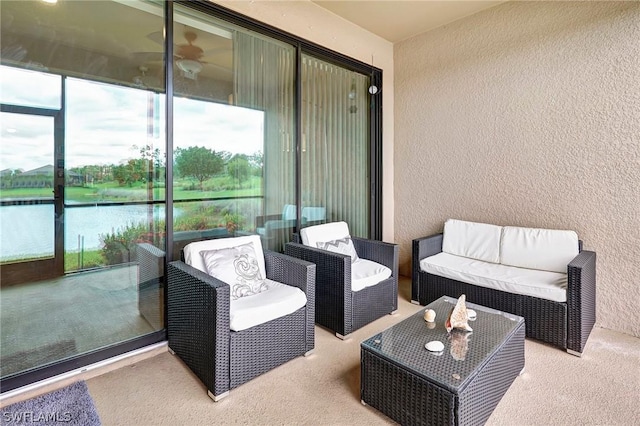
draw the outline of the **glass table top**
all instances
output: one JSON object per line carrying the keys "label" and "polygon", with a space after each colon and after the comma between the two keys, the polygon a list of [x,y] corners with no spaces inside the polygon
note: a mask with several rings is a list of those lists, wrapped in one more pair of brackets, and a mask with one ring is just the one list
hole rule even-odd
{"label": "glass table top", "polygon": [[[525,320],[521,317],[467,302],[465,306],[476,311],[477,315],[476,319],[469,322],[472,332],[455,329],[448,333],[444,325],[446,318],[457,302],[456,298],[443,296],[420,310],[410,317],[362,342],[361,347],[398,365],[453,392],[458,393],[465,387],[489,360],[492,356],[518,328]],[[438,353],[427,350],[425,344],[432,341],[441,341],[444,345],[444,350]],[[432,309],[437,313],[434,323],[427,323],[424,319],[425,309]]]}

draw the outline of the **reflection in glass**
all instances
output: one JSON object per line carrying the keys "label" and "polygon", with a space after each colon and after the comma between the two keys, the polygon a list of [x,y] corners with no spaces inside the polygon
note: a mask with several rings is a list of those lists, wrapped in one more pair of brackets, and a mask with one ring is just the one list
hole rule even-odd
{"label": "reflection in glass", "polygon": [[[61,98],[60,94],[61,82],[61,77],[58,75],[50,74],[38,71],[17,69],[9,66],[0,65],[0,73],[2,77],[0,80],[0,102],[6,104],[35,107],[44,108],[59,109],[61,105]],[[28,84],[15,84],[16,81],[28,81]]]}
{"label": "reflection in glass", "polygon": [[[0,206],[0,262],[13,262],[52,257],[54,253],[54,208],[53,204],[54,166],[54,122],[53,117],[8,113],[2,112],[0,116],[2,139],[0,146],[0,199],[8,203]],[[11,205],[11,201],[19,202],[19,205]]]}
{"label": "reflection in glass", "polygon": [[[183,7],[175,5],[174,41],[177,55],[174,84],[177,96],[174,101],[174,199],[178,202],[174,206],[174,258],[180,258],[179,250],[188,240],[224,237],[256,232],[257,228],[264,229],[264,215],[281,213],[285,205],[295,204],[295,149],[293,145],[293,84],[295,52],[294,48]],[[282,250],[282,242],[269,246],[270,238],[262,238],[266,248]]]}
{"label": "reflection in glass", "polygon": [[[19,255],[22,261],[2,264],[0,356],[0,373],[3,378],[135,339],[163,328],[163,277],[141,269],[137,249],[144,245],[156,257],[155,265],[162,265],[164,244],[164,216],[165,142],[163,45],[147,35],[163,32],[163,2],[141,1],[59,2],[51,6],[38,1],[18,2],[0,2],[1,27],[0,103],[30,116],[2,114],[2,169],[0,260]],[[25,173],[36,170],[48,172],[45,180],[41,175],[25,178]],[[45,252],[53,261],[38,259],[23,259],[27,256],[40,256]],[[153,49],[158,55],[147,58],[137,53]],[[21,188],[7,188],[8,182]],[[37,199],[41,206],[26,200]]]}

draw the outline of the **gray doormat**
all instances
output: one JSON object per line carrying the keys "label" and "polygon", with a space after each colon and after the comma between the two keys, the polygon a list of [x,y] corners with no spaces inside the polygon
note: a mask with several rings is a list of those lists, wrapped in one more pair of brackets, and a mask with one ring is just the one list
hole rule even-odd
{"label": "gray doormat", "polygon": [[3,408],[0,414],[0,424],[9,426],[18,425],[38,425],[55,426],[64,425],[97,426],[101,425],[100,419],[85,382],[81,381],[69,386],[31,399],[13,404]]}

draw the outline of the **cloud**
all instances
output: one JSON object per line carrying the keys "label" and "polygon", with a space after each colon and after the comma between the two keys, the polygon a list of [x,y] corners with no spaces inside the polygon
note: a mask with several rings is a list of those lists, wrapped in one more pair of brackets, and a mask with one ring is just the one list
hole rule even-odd
{"label": "cloud", "polygon": [[[165,103],[164,96],[143,90],[72,78],[66,79],[65,145],[65,163],[67,168],[89,165],[118,164],[131,158],[139,157],[139,148],[149,144],[165,153]],[[264,150],[264,115],[262,111],[191,99],[174,97],[174,147],[203,146],[216,151],[249,154]],[[28,170],[54,163],[53,152],[54,148],[52,119],[48,117],[2,113],[2,140],[0,169],[11,168]],[[3,100],[24,105],[55,107],[59,98],[60,82],[59,77],[46,74],[1,67],[3,72],[12,73],[6,79],[3,74]],[[17,130],[10,134],[9,129]]]}

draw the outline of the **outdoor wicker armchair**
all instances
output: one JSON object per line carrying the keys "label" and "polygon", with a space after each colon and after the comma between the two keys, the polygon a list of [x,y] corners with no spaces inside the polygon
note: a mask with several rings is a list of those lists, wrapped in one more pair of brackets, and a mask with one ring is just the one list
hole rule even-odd
{"label": "outdoor wicker armchair", "polygon": [[[359,328],[387,314],[393,313],[397,310],[398,296],[398,272],[399,254],[397,245],[379,241],[349,236],[348,226],[343,221],[302,228],[300,234],[294,234],[294,241],[285,245],[285,253],[316,264],[316,323],[333,331],[338,337],[343,339]],[[358,257],[346,254],[342,242],[349,244],[349,240]],[[327,249],[319,248],[323,241],[330,245],[337,241],[341,243]]]}
{"label": "outdoor wicker armchair", "polygon": [[[168,341],[170,350],[180,358],[206,386],[209,396],[216,401],[227,395],[230,390],[298,356],[310,354],[314,348],[314,304],[316,266],[312,263],[270,251],[262,251],[259,235],[215,240],[230,247],[229,240],[235,240],[237,244],[251,242],[259,262],[262,255],[267,279],[281,284],[261,293],[233,299],[232,294],[237,288],[200,270],[195,258],[204,253],[209,241],[193,243],[185,248],[185,261],[175,261],[168,264]],[[268,311],[273,311],[273,304],[282,303],[288,296],[281,297],[281,290],[298,292],[294,287],[301,290],[307,302],[295,311],[258,324],[247,325],[247,321],[254,321]],[[257,306],[256,301],[267,304],[273,303],[261,312],[262,306]],[[234,330],[241,322],[246,328],[238,331]],[[193,259],[189,259],[189,253],[194,254]],[[249,303],[254,305],[242,305],[238,303]]]}

